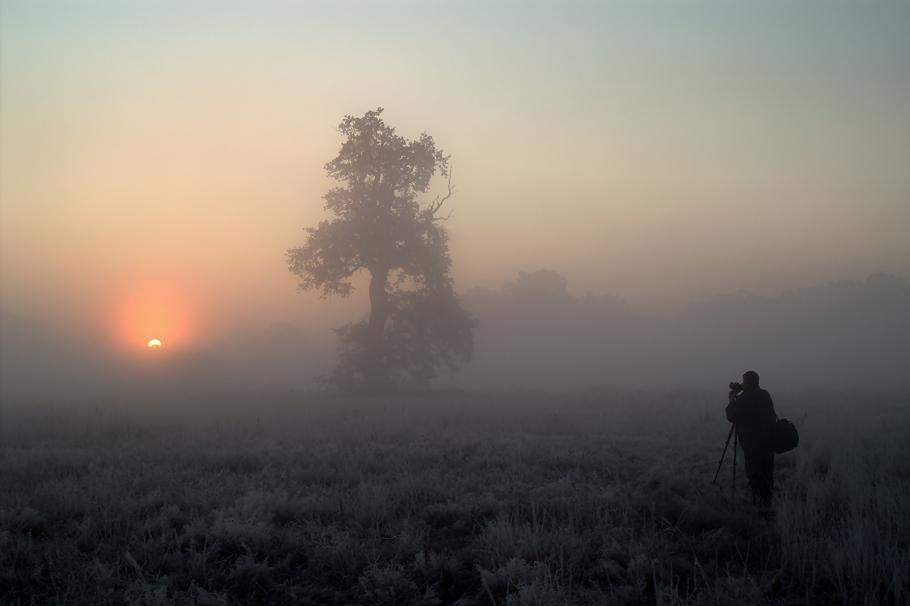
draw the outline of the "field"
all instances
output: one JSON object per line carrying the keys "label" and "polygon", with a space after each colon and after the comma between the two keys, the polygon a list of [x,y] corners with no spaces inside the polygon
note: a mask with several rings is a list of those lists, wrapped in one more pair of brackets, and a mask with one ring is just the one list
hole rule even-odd
{"label": "field", "polygon": [[907,394],[773,392],[779,413],[797,422],[802,438],[797,450],[776,458],[776,504],[767,513],[753,507],[739,452],[735,498],[732,494],[732,451],[728,453],[716,487],[711,484],[729,427],[723,416],[725,392],[627,392],[606,389],[562,394],[431,393],[372,398],[287,394],[34,404],[2,411],[0,463],[0,602],[7,604],[745,604],[910,604],[910,408]]}

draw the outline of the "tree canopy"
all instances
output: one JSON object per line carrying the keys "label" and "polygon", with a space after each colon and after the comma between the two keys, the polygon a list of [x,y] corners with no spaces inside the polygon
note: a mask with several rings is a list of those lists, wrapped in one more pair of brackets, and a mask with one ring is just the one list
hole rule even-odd
{"label": "tree canopy", "polygon": [[[474,320],[461,306],[451,281],[448,236],[439,211],[454,192],[448,158],[436,148],[432,137],[424,133],[414,142],[401,137],[381,119],[381,107],[360,117],[346,116],[338,128],[346,138],[337,157],[325,165],[328,174],[342,184],[325,194],[326,207],[336,218],[305,230],[308,235],[304,244],[287,252],[288,269],[300,278],[299,290],[321,290],[322,296],[337,295],[345,297],[354,292],[353,277],[361,271],[369,273],[370,318],[335,329],[341,340],[339,367],[324,380],[333,386],[378,391],[403,383],[426,385],[443,365],[453,371],[472,357]],[[417,197],[427,192],[436,173],[448,179],[446,193],[421,204]]]}

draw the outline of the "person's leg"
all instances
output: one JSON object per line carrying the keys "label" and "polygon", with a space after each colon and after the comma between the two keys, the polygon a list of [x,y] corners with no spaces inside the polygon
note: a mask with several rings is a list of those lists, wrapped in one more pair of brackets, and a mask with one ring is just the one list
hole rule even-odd
{"label": "person's leg", "polygon": [[762,476],[761,453],[756,451],[743,449],[743,456],[745,464],[745,470],[752,492],[753,504],[755,504],[761,499],[763,482]]}
{"label": "person's leg", "polygon": [[772,500],[773,494],[774,451],[771,448],[762,453],[761,459],[761,496],[759,504],[763,506],[770,506]]}
{"label": "person's leg", "polygon": [[768,505],[771,505],[771,500],[774,496],[774,451],[769,449],[767,458],[765,460],[765,476],[767,479],[768,501]]}

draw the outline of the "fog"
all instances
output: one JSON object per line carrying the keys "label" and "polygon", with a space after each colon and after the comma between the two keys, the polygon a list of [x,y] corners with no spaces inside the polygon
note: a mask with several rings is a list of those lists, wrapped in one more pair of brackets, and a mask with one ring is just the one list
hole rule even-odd
{"label": "fog", "polygon": [[475,289],[464,295],[465,303],[480,318],[476,361],[463,372],[466,383],[492,388],[512,387],[567,388],[573,386],[605,384],[628,388],[720,387],[749,369],[756,370],[767,384],[791,387],[869,387],[905,390],[910,384],[910,300],[906,281],[887,274],[872,274],[863,282],[840,282],[784,293],[777,297],[761,297],[746,291],[720,294],[708,300],[693,302],[671,317],[639,314],[622,300],[589,293],[579,297],[568,293],[566,280],[553,271],[542,270],[522,275],[499,291]]}
{"label": "fog", "polygon": [[[8,1],[0,6],[0,393],[4,402],[138,393],[181,394],[309,391],[338,361],[334,329],[369,313],[364,277],[348,299],[297,291],[284,254],[328,216],[322,196],[337,184],[323,169],[341,146],[340,119],[383,107],[385,121],[410,141],[427,132],[451,159],[455,192],[445,208],[455,292],[478,322],[472,359],[457,375],[440,374],[433,386],[471,390],[688,387],[716,389],[755,369],[766,386],[910,389],[910,178],[910,9],[905,2],[835,3],[704,2],[692,7],[645,2],[491,3],[229,3],[44,3]],[[437,175],[424,202],[446,189]],[[153,352],[145,344],[154,337],[165,344]]]}
{"label": "fog", "polygon": [[[865,389],[903,392],[910,389],[910,288],[905,280],[888,274],[872,274],[863,281],[841,281],[766,297],[740,290],[691,303],[671,317],[638,313],[622,299],[593,293],[572,295],[566,278],[551,269],[525,273],[496,290],[477,287],[461,295],[463,305],[478,319],[473,360],[457,374],[443,374],[435,385],[473,390],[547,389],[562,390],[609,386],[628,389],[689,387],[720,390],[747,370],[757,370],[768,388]],[[319,390],[313,379],[330,371],[337,360],[334,337],[326,326],[300,327],[286,323],[239,330],[206,346],[168,354],[166,350],[146,352],[154,357],[128,357],[117,351],[51,330],[40,321],[3,310],[0,356],[2,398],[8,402],[142,394],[163,395],[301,391]]]}

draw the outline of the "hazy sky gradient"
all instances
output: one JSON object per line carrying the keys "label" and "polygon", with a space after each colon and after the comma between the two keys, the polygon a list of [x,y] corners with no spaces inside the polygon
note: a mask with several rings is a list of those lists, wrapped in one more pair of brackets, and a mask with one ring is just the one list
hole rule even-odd
{"label": "hazy sky gradient", "polygon": [[367,308],[363,291],[347,301],[297,293],[283,256],[324,216],[322,196],[332,185],[322,169],[342,145],[336,127],[343,117],[383,106],[385,120],[409,139],[427,131],[452,159],[457,192],[449,224],[456,288],[499,287],[522,271],[550,268],[567,277],[574,293],[590,290],[623,298],[639,311],[671,313],[689,301],[743,288],[764,295],[882,271],[910,279],[910,4],[903,2],[641,2],[551,3],[411,2],[60,3],[3,1],[0,15],[0,302],[12,311],[134,345],[153,337],[189,345],[246,325],[262,326],[278,321],[337,326]]}

